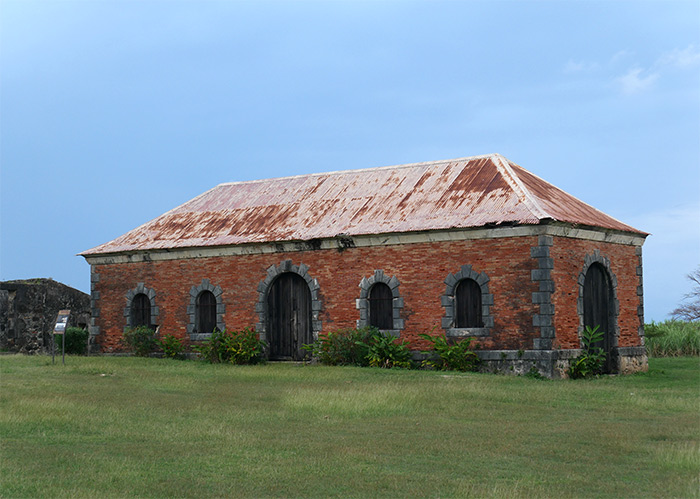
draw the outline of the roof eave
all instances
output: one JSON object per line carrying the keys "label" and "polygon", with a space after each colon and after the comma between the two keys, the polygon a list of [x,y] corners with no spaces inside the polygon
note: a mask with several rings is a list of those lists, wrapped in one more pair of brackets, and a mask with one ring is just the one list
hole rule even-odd
{"label": "roof eave", "polygon": [[[618,235],[633,239],[640,238],[642,243],[649,234],[635,229],[629,231],[554,220],[550,218],[545,218],[536,223],[524,223],[517,221],[508,221],[474,227],[457,227],[445,229],[425,230],[395,233],[351,234],[340,234],[333,236],[303,240],[299,239],[256,242],[233,244],[211,245],[204,246],[200,245],[186,246],[174,248],[140,248],[118,251],[96,252],[89,250],[76,255],[85,258],[89,264],[93,260],[101,260],[126,257],[127,259],[148,260],[144,255],[202,251],[207,252],[218,249],[235,248],[244,250],[239,254],[248,254],[247,248],[251,249],[251,253],[257,253],[253,248],[266,246],[283,247],[288,246],[292,248],[281,251],[265,251],[271,253],[276,252],[327,249],[337,249],[335,244],[321,244],[325,242],[336,242],[342,239],[380,239],[394,240],[398,238],[408,239],[422,235],[426,235],[426,240],[444,241],[453,239],[442,237],[445,233],[476,233],[484,231],[492,237],[520,237],[526,235],[545,235],[550,234],[568,237],[587,238],[582,236],[580,231],[585,231],[604,234],[610,236]],[[576,235],[547,231],[546,227],[569,229],[576,231]],[[530,232],[521,229],[510,235],[510,231],[528,227],[537,228],[542,226],[545,230],[534,230]],[[314,240],[314,244],[308,243]],[[431,235],[437,236],[432,239]]]}

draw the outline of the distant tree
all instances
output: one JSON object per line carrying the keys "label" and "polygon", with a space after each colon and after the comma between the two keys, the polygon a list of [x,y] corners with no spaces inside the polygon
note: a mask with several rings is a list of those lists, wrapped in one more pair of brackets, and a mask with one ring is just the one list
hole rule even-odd
{"label": "distant tree", "polygon": [[672,312],[671,315],[674,319],[689,321],[695,321],[700,320],[700,267],[686,276],[694,283],[692,290],[684,296],[685,303],[683,303]]}

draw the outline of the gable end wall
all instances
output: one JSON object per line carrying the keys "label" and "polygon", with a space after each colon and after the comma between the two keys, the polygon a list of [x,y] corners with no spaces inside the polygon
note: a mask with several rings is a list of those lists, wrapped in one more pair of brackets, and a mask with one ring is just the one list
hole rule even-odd
{"label": "gable end wall", "polygon": [[641,246],[625,245],[561,237],[555,237],[550,252],[553,262],[552,278],[554,283],[554,291],[552,295],[552,303],[556,310],[554,325],[556,332],[555,348],[570,349],[580,348],[581,313],[579,301],[583,273],[591,261],[606,262],[603,266],[609,269],[615,281],[615,288],[617,315],[617,347],[642,347],[643,320],[643,299],[641,285]]}

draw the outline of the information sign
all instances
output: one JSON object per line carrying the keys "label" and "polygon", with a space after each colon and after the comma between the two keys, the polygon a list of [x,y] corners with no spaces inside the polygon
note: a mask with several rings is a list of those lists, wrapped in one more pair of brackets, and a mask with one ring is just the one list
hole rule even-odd
{"label": "information sign", "polygon": [[68,320],[70,314],[70,310],[60,310],[58,313],[53,333],[56,334],[65,334],[65,332]]}
{"label": "information sign", "polygon": [[[70,314],[70,310],[60,310],[58,313],[53,332],[54,335],[64,335],[62,339],[62,345],[63,363],[65,366],[65,333],[68,321]],[[52,363],[55,363],[55,338],[52,342]]]}

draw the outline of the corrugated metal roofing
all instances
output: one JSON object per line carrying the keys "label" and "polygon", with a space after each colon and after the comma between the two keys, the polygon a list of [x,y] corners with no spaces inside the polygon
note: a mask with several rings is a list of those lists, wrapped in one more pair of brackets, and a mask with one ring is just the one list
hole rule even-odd
{"label": "corrugated metal roofing", "polygon": [[537,224],[546,219],[621,231],[645,234],[584,203],[497,154],[468,158],[376,168],[222,184],[112,241],[81,253],[89,255],[172,248],[200,247],[281,241],[309,240],[345,234],[349,236],[477,227],[502,223]]}

